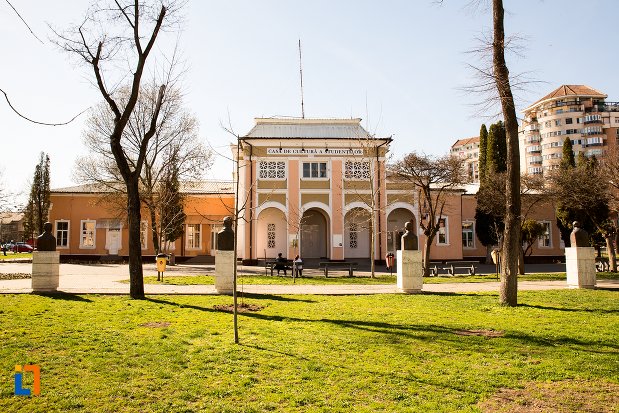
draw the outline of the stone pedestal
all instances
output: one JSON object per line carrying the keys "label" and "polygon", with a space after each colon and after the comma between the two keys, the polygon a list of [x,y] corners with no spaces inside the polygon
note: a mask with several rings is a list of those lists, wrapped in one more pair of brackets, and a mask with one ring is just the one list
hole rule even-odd
{"label": "stone pedestal", "polygon": [[59,285],[59,251],[33,251],[32,272],[32,286],[33,292],[56,292]]}
{"label": "stone pedestal", "polygon": [[227,251],[217,250],[215,257],[215,288],[219,294],[233,294],[233,278],[235,261],[234,263],[234,251]]}
{"label": "stone pedestal", "polygon": [[423,276],[422,255],[420,250],[398,250],[396,255],[397,261],[397,286],[402,292],[411,293],[421,292],[423,284]]}
{"label": "stone pedestal", "polygon": [[570,247],[565,249],[566,262],[567,284],[569,288],[594,288],[596,284],[595,251],[593,247]]}

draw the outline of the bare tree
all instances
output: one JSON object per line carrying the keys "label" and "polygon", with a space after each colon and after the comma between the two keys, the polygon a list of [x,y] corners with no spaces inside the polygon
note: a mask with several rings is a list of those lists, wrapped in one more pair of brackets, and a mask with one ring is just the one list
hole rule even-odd
{"label": "bare tree", "polygon": [[[156,134],[157,123],[166,89],[165,82],[159,88],[153,112],[145,127],[145,132],[139,146],[138,158],[134,161],[126,152],[122,138],[138,101],[145,68],[159,34],[173,23],[179,23],[173,19],[179,2],[141,1],[124,2],[119,0],[111,2],[97,2],[93,4],[82,23],[63,33],[55,32],[58,36],[56,43],[65,51],[75,56],[91,70],[98,89],[114,115],[114,127],[109,136],[110,148],[127,191],[127,211],[129,235],[129,253],[130,297],[139,299],[144,297],[144,289],[140,238],[141,204],[139,189],[140,177],[145,160],[150,139]],[[126,78],[130,78],[129,94],[125,102],[120,101],[115,91],[117,85],[124,84]]]}
{"label": "bare tree", "polygon": [[[172,201],[174,195],[165,191],[164,179],[173,162],[178,172],[178,179],[184,181],[201,180],[212,164],[212,154],[198,139],[198,123],[194,116],[184,109],[182,96],[176,87],[169,87],[162,102],[155,133],[149,142],[139,180],[140,198],[149,211],[154,249],[156,255],[162,249],[164,236],[170,230],[162,225],[162,218],[167,204]],[[122,177],[109,146],[109,137],[114,128],[114,115],[104,101],[95,107],[87,121],[83,141],[90,154],[78,158],[74,171],[75,181],[95,184],[111,191],[101,199],[112,211],[118,211],[119,200],[126,200],[126,196],[119,197],[117,193],[126,193]],[[131,164],[135,165],[139,157],[142,141],[157,103],[157,87],[153,83],[143,87],[134,110],[123,134],[122,141],[125,153]],[[120,102],[125,103],[130,93],[127,87],[118,91]]]}
{"label": "bare tree", "polygon": [[424,276],[428,276],[430,271],[429,267],[431,247],[437,234],[441,228],[441,223],[443,219],[448,195],[453,189],[466,182],[463,165],[463,158],[449,155],[438,157],[422,155],[412,152],[390,166],[390,170],[401,179],[414,184],[419,193],[418,202],[419,208],[420,226],[425,236],[424,259]]}

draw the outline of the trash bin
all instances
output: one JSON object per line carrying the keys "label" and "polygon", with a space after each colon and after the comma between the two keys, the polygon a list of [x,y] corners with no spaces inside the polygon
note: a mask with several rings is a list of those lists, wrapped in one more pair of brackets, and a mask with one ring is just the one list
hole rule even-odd
{"label": "trash bin", "polygon": [[167,255],[162,253],[161,253],[156,256],[156,261],[157,271],[162,273],[165,271],[167,262]]}
{"label": "trash bin", "polygon": [[172,253],[170,253],[168,259],[168,265],[173,266],[175,266],[175,255]]}

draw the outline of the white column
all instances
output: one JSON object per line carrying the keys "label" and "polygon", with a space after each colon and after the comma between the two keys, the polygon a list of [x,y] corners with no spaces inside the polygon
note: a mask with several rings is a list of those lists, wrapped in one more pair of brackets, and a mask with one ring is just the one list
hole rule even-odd
{"label": "white column", "polygon": [[569,288],[595,288],[596,282],[595,255],[595,250],[591,247],[569,247],[565,249],[566,262],[567,284]]}
{"label": "white column", "polygon": [[408,293],[412,293],[421,292],[423,284],[423,276],[422,255],[420,250],[398,250],[396,254],[397,264],[397,288],[403,292]]}

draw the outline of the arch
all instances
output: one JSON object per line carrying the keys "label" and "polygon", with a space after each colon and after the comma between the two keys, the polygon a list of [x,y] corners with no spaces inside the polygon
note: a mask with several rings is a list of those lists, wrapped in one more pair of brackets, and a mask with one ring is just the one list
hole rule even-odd
{"label": "arch", "polygon": [[312,207],[305,210],[301,219],[300,238],[300,249],[302,258],[329,258],[328,252],[330,244],[329,241],[330,216],[323,208]]}
{"label": "arch", "polygon": [[344,216],[344,258],[370,258],[370,252],[371,234],[370,230],[371,222],[371,216],[369,211],[362,207],[351,208]]}
{"label": "arch", "polygon": [[404,226],[408,221],[412,220],[415,233],[418,236],[419,229],[417,223],[417,218],[410,208],[400,207],[398,208],[393,208],[387,216],[387,250],[390,252],[394,252],[399,249],[401,249],[400,245],[401,243],[401,237],[404,232]]}
{"label": "arch", "polygon": [[304,214],[307,210],[314,209],[320,210],[327,216],[328,220],[332,220],[332,214],[331,207],[328,205],[321,202],[315,201],[304,203],[301,208]]}
{"label": "arch", "polygon": [[406,202],[394,202],[387,207],[386,211],[386,215],[388,216],[392,213],[391,212],[397,209],[406,209],[410,211],[416,216],[415,212],[417,209],[414,205]]}
{"label": "arch", "polygon": [[258,257],[275,258],[280,252],[287,256],[287,223],[286,216],[281,208],[273,207],[262,209],[257,216],[256,232],[257,236],[256,245],[256,252]]}
{"label": "arch", "polygon": [[272,201],[267,201],[259,206],[256,210],[256,216],[259,216],[262,211],[267,209],[270,208],[275,208],[279,210],[285,215],[287,215],[287,210],[285,206],[278,202]]}
{"label": "arch", "polygon": [[365,210],[369,212],[371,211],[371,207],[365,203],[363,202],[356,201],[345,205],[344,210],[344,214],[346,214],[350,211],[354,209],[361,209]]}

